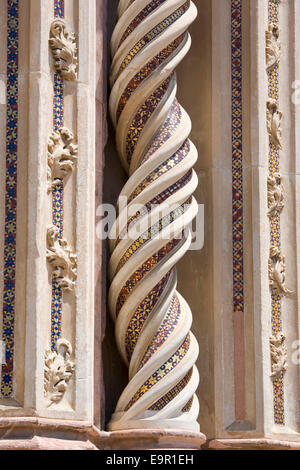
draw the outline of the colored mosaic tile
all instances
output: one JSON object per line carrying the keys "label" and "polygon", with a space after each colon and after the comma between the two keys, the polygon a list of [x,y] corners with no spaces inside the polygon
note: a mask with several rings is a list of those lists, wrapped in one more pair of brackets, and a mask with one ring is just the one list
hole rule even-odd
{"label": "colored mosaic tile", "polygon": [[122,112],[131,96],[141,83],[147,78],[163,63],[174,53],[182,42],[185,36],[186,35],[182,34],[165,48],[149,62],[136,74],[128,84],[120,99],[118,106],[117,113],[117,122],[118,122]]}
{"label": "colored mosaic tile", "polygon": [[268,9],[268,15],[269,23],[279,23],[279,5],[281,0],[269,0]]}
{"label": "colored mosaic tile", "polygon": [[6,165],[5,208],[4,243],[3,300],[2,336],[2,340],[5,346],[5,363],[1,368],[1,395],[7,398],[12,397],[13,393],[14,352],[15,308],[16,259],[17,251],[16,242],[17,220],[17,174],[18,152],[18,118],[19,78],[19,0],[7,0],[7,72],[6,97]]}
{"label": "colored mosaic tile", "polygon": [[244,312],[244,269],[243,210],[243,124],[242,101],[242,7],[241,0],[232,0],[231,6],[232,22],[231,37],[232,35],[232,137],[232,239],[233,261],[233,306],[234,312]]}
{"label": "colored mosaic tile", "polygon": [[177,238],[169,242],[162,248],[156,253],[147,259],[147,261],[143,263],[141,267],[136,270],[133,274],[127,281],[121,290],[117,302],[116,313],[119,313],[126,300],[136,286],[145,276],[148,273],[160,262],[178,245],[181,239]]}
{"label": "colored mosaic tile", "polygon": [[[57,341],[60,337],[61,333],[62,317],[62,290],[55,278],[53,278],[52,285],[52,292],[51,315],[51,345],[53,350],[56,345]],[[61,238],[63,234],[63,221],[64,217],[63,204],[63,197],[64,189],[62,183],[54,187],[53,192],[52,212],[53,224],[59,228]]]}
{"label": "colored mosaic tile", "polygon": [[191,369],[182,380],[167,393],[150,407],[149,410],[156,411],[162,410],[165,406],[169,404],[174,398],[182,392],[189,382],[192,376],[192,369]]}
{"label": "colored mosaic tile", "polygon": [[[274,423],[280,425],[285,425],[284,399],[284,389],[283,374],[273,380]],[[275,336],[282,332],[282,300],[280,295],[271,292],[271,314],[272,334]],[[279,100],[279,65],[276,65],[268,71],[268,97],[278,102]],[[270,246],[275,246],[280,248],[281,244],[280,214],[276,213],[270,217]],[[273,176],[274,174],[279,172],[280,160],[280,155],[279,148],[270,141],[269,148],[269,176]],[[279,0],[269,0],[268,5],[268,15],[269,25],[274,24],[279,26]]]}
{"label": "colored mosaic tile", "polygon": [[154,373],[150,376],[147,380],[139,389],[127,405],[125,411],[129,409],[149,390],[155,385],[163,379],[177,366],[178,366],[188,351],[190,346],[190,335],[188,335],[182,344],[174,354]]}
{"label": "colored mosaic tile", "polygon": [[129,127],[127,136],[126,145],[126,150],[127,160],[130,165],[131,159],[141,134],[146,124],[160,103],[162,99],[165,95],[168,89],[170,83],[171,77],[168,77],[151,95],[140,108],[133,121]]}
{"label": "colored mosaic tile", "polygon": [[119,74],[127,67],[135,56],[148,44],[163,32],[167,28],[177,21],[188,9],[190,6],[190,0],[187,0],[184,5],[183,5],[170,15],[157,25],[150,31],[145,34],[135,45],[128,54],[122,63],[120,67]]}
{"label": "colored mosaic tile", "polygon": [[272,330],[272,334],[275,336],[282,331],[282,318],[281,301],[281,297],[279,294],[271,293],[271,306],[272,316],[271,320]]}

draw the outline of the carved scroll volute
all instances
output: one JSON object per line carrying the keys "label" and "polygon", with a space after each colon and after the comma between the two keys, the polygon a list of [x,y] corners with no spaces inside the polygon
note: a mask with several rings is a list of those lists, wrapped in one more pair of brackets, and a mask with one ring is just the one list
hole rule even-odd
{"label": "carved scroll volute", "polygon": [[287,370],[287,347],[285,342],[286,338],[283,333],[279,333],[271,337],[270,338],[270,342],[271,364],[271,372],[272,370],[271,377],[276,379]]}
{"label": "carved scroll volute", "polygon": [[54,187],[62,182],[74,168],[74,165],[77,160],[77,152],[78,148],[75,144],[73,135],[71,131],[65,127],[63,127],[56,132],[54,130],[48,141],[48,190],[51,191]]}
{"label": "carved scroll volute", "polygon": [[46,406],[49,407],[55,403],[56,404],[60,402],[63,398],[68,386],[68,384],[73,375],[75,369],[75,365],[70,359],[72,352],[71,344],[66,339],[59,339],[54,350],[54,351],[48,349],[45,354],[44,390],[46,401]]}
{"label": "carved scroll volute", "polygon": [[281,52],[281,44],[279,38],[279,29],[277,24],[271,24],[266,32],[266,57],[267,71],[270,71],[274,67],[279,64],[280,60]]}
{"label": "carved scroll volute", "polygon": [[51,24],[49,44],[52,50],[56,70],[62,73],[65,80],[72,81],[77,80],[78,56],[77,58],[77,47],[74,33],[67,31],[67,25],[63,19],[55,19]]}
{"label": "carved scroll volute", "polygon": [[77,256],[73,253],[71,248],[65,239],[60,237],[59,229],[54,225],[48,227],[47,234],[47,243],[48,247],[47,252],[47,259],[53,269],[53,276],[56,280],[61,288],[66,291],[73,291],[75,287],[75,283],[77,276]]}

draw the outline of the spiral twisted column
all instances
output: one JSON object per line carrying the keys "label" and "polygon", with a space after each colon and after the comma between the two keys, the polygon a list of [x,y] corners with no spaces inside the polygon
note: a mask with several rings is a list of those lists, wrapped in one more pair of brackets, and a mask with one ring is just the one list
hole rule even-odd
{"label": "spiral twisted column", "polygon": [[199,432],[197,420],[199,405],[195,392],[200,381],[195,364],[198,354],[198,344],[191,331],[192,316],[189,306],[176,289],[177,279],[175,266],[191,245],[190,225],[197,212],[197,203],[192,195],[198,183],[193,167],[197,159],[197,150],[188,138],[191,128],[190,118],[176,99],[176,76],[174,70],[188,52],[191,42],[187,29],[197,15],[196,6],[189,0],[120,0],[118,11],[119,18],[112,37],[112,52],[110,113],[115,126],[118,153],[129,178],[120,195],[118,202],[118,216],[110,235],[111,258],[109,268],[111,283],[109,298],[110,310],[116,324],[116,339],[120,353],[129,368],[129,382],[121,396],[109,426],[109,430],[176,428]]}

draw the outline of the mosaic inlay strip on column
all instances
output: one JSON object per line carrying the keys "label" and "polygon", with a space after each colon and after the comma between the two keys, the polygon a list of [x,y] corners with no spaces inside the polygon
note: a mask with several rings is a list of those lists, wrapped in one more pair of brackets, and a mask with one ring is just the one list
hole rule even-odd
{"label": "mosaic inlay strip on column", "polygon": [[4,281],[3,296],[2,340],[5,346],[5,364],[2,365],[1,372],[1,396],[8,398],[13,396],[14,349],[15,307],[16,259],[17,252],[16,241],[17,219],[17,174],[18,152],[18,115],[19,81],[19,0],[7,0],[7,60],[6,115],[6,170],[5,203],[4,248],[4,268],[3,277]]}
{"label": "mosaic inlay strip on column", "polygon": [[243,197],[243,125],[242,54],[242,0],[231,0],[231,58],[232,90],[232,206],[232,240],[233,272],[233,301],[234,323],[234,336],[235,364],[234,368],[235,382],[235,416],[236,420],[245,420],[245,376],[244,365],[245,361],[244,342],[244,240]]}
{"label": "mosaic inlay strip on column", "polygon": [[[273,380],[274,424],[285,425],[284,406],[284,395],[283,372],[281,375]],[[271,294],[271,310],[272,334],[275,336],[282,332],[282,307],[281,296],[273,292]],[[279,99],[279,66],[278,64],[268,71],[268,96],[278,103]],[[281,247],[280,234],[280,217],[279,213],[275,213],[270,218],[270,245],[280,248]],[[269,176],[272,176],[279,171],[280,156],[279,149],[274,143],[270,142],[269,147]],[[269,25],[275,25],[279,26],[279,0],[269,0],[268,9],[268,19]]]}

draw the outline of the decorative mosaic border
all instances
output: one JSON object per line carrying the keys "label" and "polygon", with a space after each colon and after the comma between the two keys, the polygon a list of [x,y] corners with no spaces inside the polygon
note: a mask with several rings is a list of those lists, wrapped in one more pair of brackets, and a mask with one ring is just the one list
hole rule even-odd
{"label": "decorative mosaic border", "polygon": [[130,24],[125,31],[119,43],[119,48],[121,45],[125,40],[139,25],[148,15],[158,8],[161,4],[165,2],[167,0],[152,0],[149,4],[145,6],[143,10],[138,13],[138,14]]}
{"label": "decorative mosaic border", "polygon": [[243,207],[243,124],[242,53],[242,0],[231,0],[231,59],[232,93],[231,99],[232,111],[232,256],[233,264],[232,268],[233,280],[233,302],[234,324],[234,339],[235,361],[234,371],[235,379],[235,416],[236,420],[245,420],[245,375],[243,363],[245,362],[244,351],[244,322],[243,318],[244,312],[244,230]]}
{"label": "decorative mosaic border", "polygon": [[[58,281],[54,278],[52,282],[51,324],[51,345],[53,350],[55,349],[57,342],[61,336],[62,318],[62,310],[63,296],[62,289],[59,285]],[[58,131],[64,124],[64,80],[61,72],[55,72],[54,77],[54,88],[53,111],[53,123],[54,131]],[[61,239],[63,236],[64,204],[64,186],[62,181],[61,183],[55,186],[53,190],[53,195],[52,214],[53,224],[59,229]],[[64,18],[64,0],[54,0],[54,16],[57,18]]]}
{"label": "decorative mosaic border", "polygon": [[120,67],[119,74],[127,67],[136,55],[139,52],[156,37],[161,34],[164,30],[174,23],[187,11],[190,6],[190,0],[188,0],[174,12],[162,21],[157,25],[150,31],[145,34],[141,40],[135,44],[126,57],[122,63]]}
{"label": "decorative mosaic border", "polygon": [[[194,352],[197,342],[190,333],[189,308],[175,292],[175,269],[165,274],[163,267],[165,262],[168,271],[178,259],[181,244],[189,245],[189,240],[181,237],[185,222],[182,218],[183,213],[191,209],[193,184],[186,186],[186,201],[182,206],[177,203],[176,208],[149,227],[145,232],[141,231],[129,247],[123,247],[122,253],[112,250],[113,281],[109,293],[112,317],[124,316],[125,324],[118,320],[116,324],[116,339],[125,361],[129,364],[131,388],[126,387],[120,399],[118,409],[109,426],[109,430],[119,430],[119,416],[124,424],[128,419],[131,423],[141,421],[142,427],[150,410],[152,426],[157,429],[162,426],[158,415],[156,420],[155,412],[164,408],[164,418],[178,424],[188,422],[187,429],[199,430],[196,422],[197,398],[190,400],[195,390],[189,382],[197,383]],[[120,50],[121,39],[117,48],[113,45],[115,59],[121,53],[120,61],[112,71],[113,86],[118,82],[118,92],[111,95],[111,106],[113,122],[116,127],[126,125],[126,135],[120,136],[117,130],[117,143],[126,146],[126,152],[119,154],[133,182],[132,174],[138,166],[141,173],[140,181],[127,196],[131,202],[147,188],[149,199],[144,210],[127,219],[127,228],[135,223],[138,217],[151,211],[152,204],[160,204],[193,180],[193,174],[190,170],[193,157],[193,150],[188,139],[189,127],[184,125],[185,119],[175,97],[172,104],[166,100],[176,83],[176,77],[168,68],[168,60],[174,60],[177,54],[179,62],[187,52],[183,47],[188,39],[187,29],[196,16],[196,6],[189,0],[182,0],[178,6],[166,1],[159,24],[154,27],[147,20],[147,15],[165,1],[152,1],[148,0],[147,5],[140,5],[141,10],[128,9],[133,2],[125,2],[121,9],[119,26],[124,28],[123,38],[128,36],[139,25],[139,37],[133,38],[126,52]],[[170,235],[170,241],[150,256],[145,250],[146,244],[167,226],[174,223],[177,227],[175,236]],[[127,125],[124,121],[124,115],[133,92],[142,84],[145,91],[140,95],[136,114]],[[126,262],[133,259],[140,251],[145,253],[145,260],[139,255],[140,261],[134,273],[123,273]],[[149,137],[148,147],[145,143],[145,156],[141,156],[141,161],[136,161],[136,146],[144,134]],[[165,107],[164,123],[158,123],[158,128],[150,122],[157,110]],[[175,138],[179,148],[175,153],[165,145],[179,126],[181,130]],[[163,175],[170,185],[160,193],[155,182]],[[153,57],[147,45],[154,41],[161,50]],[[172,344],[172,355],[166,362],[164,342]],[[120,242],[125,227],[120,228],[114,248],[118,245],[118,251],[122,249]],[[162,78],[152,91],[148,76]],[[180,21],[177,37],[171,38],[167,30],[172,25],[172,31],[176,37],[175,21]],[[141,383],[137,369],[145,365],[145,382]],[[124,72],[131,64],[133,73],[130,82]],[[180,405],[182,412],[166,405],[172,402]],[[163,153],[155,159],[149,158],[159,149]],[[131,313],[130,302],[137,304],[135,311]],[[174,331],[180,320],[180,331],[177,336]],[[132,60],[142,53],[140,63]],[[140,353],[145,350],[145,357],[137,359]],[[146,298],[140,299],[140,293],[145,291]],[[159,274],[166,276],[158,283]],[[117,275],[122,271],[124,278]],[[163,70],[169,75],[163,77]],[[177,373],[173,370],[178,367]]]}
{"label": "decorative mosaic border", "polygon": [[7,399],[13,396],[14,346],[15,308],[16,256],[17,252],[16,241],[17,219],[17,174],[18,152],[18,106],[19,82],[18,78],[19,72],[19,0],[7,0],[7,60],[6,117],[6,181],[5,204],[5,224],[4,231],[5,235],[4,246],[4,268],[3,277],[4,279],[3,300],[2,340],[5,345],[5,357],[6,363],[2,365],[1,372],[1,395]]}
{"label": "decorative mosaic border", "polygon": [[[136,393],[127,405],[126,410],[130,409],[133,404],[137,402],[140,397],[144,395],[144,393],[150,389],[155,385],[173,370],[176,366],[180,365],[181,361],[186,354],[189,349],[190,345],[190,335],[188,334],[184,341],[175,353],[158,369],[149,377],[143,385]],[[168,397],[165,398],[168,399]]]}
{"label": "decorative mosaic border", "polygon": [[54,0],[54,14],[56,18],[64,18],[64,14],[65,8],[64,1],[66,0]]}
{"label": "decorative mosaic border", "polygon": [[[284,373],[283,371],[273,379],[274,424],[285,425],[284,397],[284,390],[283,377]],[[275,337],[282,333],[282,302],[281,295],[271,290],[271,313],[272,333]],[[278,103],[279,99],[279,63],[272,68],[268,70],[268,98]],[[281,244],[280,213],[276,212],[270,216],[270,244],[280,250]],[[270,140],[269,147],[268,163],[269,167],[269,177],[273,177],[279,172],[280,156],[279,146]],[[268,19],[269,27],[279,26],[279,6],[280,0],[269,0],[268,7]]]}

